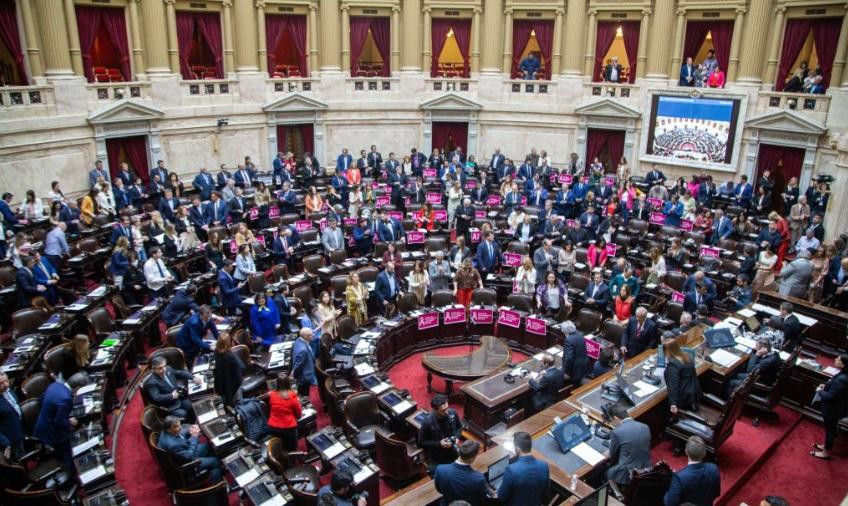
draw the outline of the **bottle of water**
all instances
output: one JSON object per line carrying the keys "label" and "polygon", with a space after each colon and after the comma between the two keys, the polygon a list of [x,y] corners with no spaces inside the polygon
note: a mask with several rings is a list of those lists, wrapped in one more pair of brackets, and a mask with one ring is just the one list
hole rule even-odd
{"label": "bottle of water", "polygon": [[577,485],[578,478],[577,474],[573,474],[571,478],[570,489],[575,492]]}

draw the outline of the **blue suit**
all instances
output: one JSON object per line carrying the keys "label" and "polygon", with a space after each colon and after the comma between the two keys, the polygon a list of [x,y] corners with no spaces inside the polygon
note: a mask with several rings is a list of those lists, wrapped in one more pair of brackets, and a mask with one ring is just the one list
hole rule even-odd
{"label": "blue suit", "polygon": [[189,214],[188,216],[190,221],[194,226],[196,230],[202,229],[203,226],[208,225],[208,222],[206,218],[206,214],[204,206],[201,204],[199,208],[193,205],[189,207]]}
{"label": "blue suit", "polygon": [[276,336],[276,325],[279,324],[279,313],[270,307],[275,306],[273,303],[271,305],[265,306],[261,311],[258,305],[254,305],[251,309],[250,314],[250,321],[251,329],[255,338],[261,338],[264,346],[267,347],[274,343]]}
{"label": "blue suit", "polygon": [[227,203],[220,199],[216,202],[209,202],[205,207],[204,213],[207,223],[212,223],[216,221],[218,222],[225,223],[229,211]]}
{"label": "blue suit", "polygon": [[247,180],[248,178],[252,184],[253,178],[253,174],[246,169],[243,171],[240,170],[235,172],[234,176],[235,184],[238,187],[244,188],[248,186],[247,181],[245,177],[245,172],[247,175]]}
{"label": "blue suit", "polygon": [[378,236],[380,241],[387,242],[396,241],[402,239],[405,235],[403,228],[396,219],[389,218],[386,222],[380,221],[378,227]]}
{"label": "blue suit", "polygon": [[193,298],[186,293],[185,289],[178,289],[168,303],[162,312],[162,319],[169,327],[178,324],[188,313],[190,309],[196,313],[200,311],[200,308]]}
{"label": "blue suit", "polygon": [[[707,293],[705,298],[711,298],[713,299],[717,297],[717,291],[716,286],[712,279],[705,276],[701,283],[707,286]],[[694,292],[697,286],[697,282],[693,275],[689,275],[684,282],[683,289],[684,293],[690,292]]]}
{"label": "blue suit", "polygon": [[732,220],[723,216],[721,220],[715,220],[712,229],[711,244],[715,245],[722,239],[729,237],[733,231],[733,227]]}
{"label": "blue suit", "polygon": [[547,463],[537,460],[532,456],[526,455],[518,458],[516,462],[507,467],[497,493],[498,499],[507,506],[537,506],[542,504],[548,488],[550,480],[549,467]]}
{"label": "blue suit", "polygon": [[17,225],[18,221],[14,213],[11,209],[8,203],[4,200],[0,200],[0,214],[2,214],[4,221],[9,225]]}
{"label": "blue suit", "polygon": [[738,182],[734,189],[734,195],[740,205],[746,209],[750,207],[751,200],[753,196],[753,189],[752,185],[748,183],[743,184]]}
{"label": "blue suit", "polygon": [[57,271],[51,263],[44,257],[40,259],[41,264],[35,264],[32,270],[35,281],[37,284],[46,286],[46,290],[43,294],[51,304],[56,304],[58,301],[58,293],[55,285],[48,284],[54,274],[58,274]]}
{"label": "blue suit", "polygon": [[475,259],[475,263],[478,270],[488,273],[495,269],[500,262],[500,247],[498,242],[493,240],[491,243],[491,248],[487,247],[487,242],[483,241],[478,245]]}
{"label": "blue suit", "polygon": [[123,183],[126,188],[133,185],[135,178],[132,172],[120,170],[118,173],[118,177]]}
{"label": "blue suit", "polygon": [[64,383],[56,381],[50,384],[41,397],[41,408],[33,430],[33,435],[44,444],[52,446],[63,459],[66,469],[70,470],[73,466],[70,445],[71,424],[69,420],[73,407],[73,396],[69,387]]}
{"label": "blue suit", "polygon": [[199,460],[199,468],[205,470],[209,470],[209,478],[212,483],[216,483],[222,479],[222,471],[221,464],[218,458],[213,455],[211,449],[207,443],[200,443],[197,438],[185,433],[174,435],[166,431],[162,431],[159,436],[158,446],[169,454],[173,456],[178,463],[184,464],[196,459]]}
{"label": "blue suit", "polygon": [[113,195],[115,203],[116,210],[119,211],[125,208],[130,206],[132,204],[132,200],[128,192],[124,189],[116,187],[113,187]]}
{"label": "blue suit", "polygon": [[241,298],[239,294],[239,289],[238,284],[232,276],[223,270],[219,271],[217,279],[221,298],[221,306],[228,310],[236,309],[241,303]]}
{"label": "blue suit", "polygon": [[665,506],[676,506],[684,503],[688,503],[700,506],[711,506],[720,494],[720,475],[717,466],[713,463],[702,463],[690,464],[673,475],[670,486],[663,499]]}
{"label": "blue suit", "polygon": [[383,270],[376,278],[374,293],[378,301],[382,304],[386,301],[394,303],[397,295],[401,288],[400,282],[396,273],[394,275],[395,285],[393,293],[389,281],[389,276],[386,270]]}
{"label": "blue suit", "polygon": [[125,255],[121,251],[117,251],[112,254],[110,262],[109,271],[115,276],[121,276],[125,275],[129,267],[129,263]]}
{"label": "blue suit", "polygon": [[121,236],[126,237],[131,248],[133,244],[133,239],[131,230],[129,227],[125,227],[120,223],[113,228],[110,238],[110,244],[114,246]]}
{"label": "blue suit", "polygon": [[292,374],[296,379],[299,389],[303,388],[307,390],[310,385],[317,385],[317,380],[315,374],[315,358],[314,353],[310,345],[302,339],[299,338],[295,340],[292,350]]}
{"label": "blue suit", "polygon": [[[339,170],[347,170],[353,166],[353,160],[352,155],[348,154],[347,155],[341,154],[337,157],[336,164],[336,168]],[[347,162],[345,165],[345,161]]]}
{"label": "blue suit", "polygon": [[192,182],[193,187],[197,188],[202,201],[209,200],[214,187],[214,181],[212,176],[207,173],[200,173],[195,176]]}
{"label": "blue suit", "polygon": [[232,178],[232,174],[229,171],[223,170],[216,175],[217,188],[220,190],[227,184],[227,180]]}
{"label": "blue suit", "polygon": [[280,210],[281,214],[287,214],[296,213],[296,209],[295,206],[297,202],[297,195],[295,191],[291,190],[284,193],[280,192],[279,200]]}
{"label": "blue suit", "polygon": [[664,224],[672,226],[679,227],[680,225],[684,210],[683,204],[679,202],[675,204],[670,201],[664,204],[663,211],[666,215]]}
{"label": "blue suit", "polygon": [[[18,412],[3,395],[0,395],[0,449],[17,446],[24,440],[24,433],[21,416]],[[9,393],[19,405],[20,402],[10,388]]]}
{"label": "blue suit", "polygon": [[24,266],[16,271],[16,286],[19,302],[19,307],[23,308],[31,305],[34,297],[42,295],[42,292],[38,292],[38,285],[34,273]]}
{"label": "blue suit", "polygon": [[176,343],[177,347],[183,350],[185,355],[187,364],[192,364],[194,359],[201,350],[208,352],[211,348],[203,339],[208,330],[217,339],[219,335],[216,325],[211,319],[204,323],[199,313],[195,313],[184,323],[177,336]]}
{"label": "blue suit", "polygon": [[442,494],[441,505],[446,506],[455,500],[463,500],[474,506],[479,505],[485,501],[487,496],[487,489],[485,479],[482,473],[475,471],[470,466],[453,462],[453,463],[437,465],[434,476],[436,490]]}
{"label": "blue suit", "polygon": [[96,169],[92,169],[89,173],[89,177],[90,187],[94,188],[97,184],[98,178],[102,178],[105,182],[109,182],[110,180],[108,173],[104,170],[99,171]]}

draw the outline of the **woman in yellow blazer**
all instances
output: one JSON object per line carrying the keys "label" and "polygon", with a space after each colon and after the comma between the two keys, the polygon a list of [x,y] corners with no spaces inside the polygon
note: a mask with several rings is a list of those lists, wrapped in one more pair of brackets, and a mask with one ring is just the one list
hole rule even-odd
{"label": "woman in yellow blazer", "polygon": [[364,284],[360,282],[357,272],[351,272],[348,277],[348,282],[345,291],[348,313],[354,320],[357,327],[363,325],[368,318],[366,302],[368,297],[368,291]]}
{"label": "woman in yellow blazer", "polygon": [[83,198],[80,206],[81,218],[86,225],[91,225],[95,216],[98,214],[98,206],[96,200],[97,195],[100,191],[96,188],[92,188],[87,195]]}

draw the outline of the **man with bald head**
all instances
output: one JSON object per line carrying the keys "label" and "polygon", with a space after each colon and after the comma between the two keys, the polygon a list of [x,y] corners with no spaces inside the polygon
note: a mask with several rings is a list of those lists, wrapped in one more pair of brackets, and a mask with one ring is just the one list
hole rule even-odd
{"label": "man with bald head", "polygon": [[315,373],[315,357],[310,344],[313,338],[313,333],[312,329],[306,328],[301,328],[292,349],[292,376],[296,379],[298,396],[304,397],[308,397],[311,386],[317,384]]}

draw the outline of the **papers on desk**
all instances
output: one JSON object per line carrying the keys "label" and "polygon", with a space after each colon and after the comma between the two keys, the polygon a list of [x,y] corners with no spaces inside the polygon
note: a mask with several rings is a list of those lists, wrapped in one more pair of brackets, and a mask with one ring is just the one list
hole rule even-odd
{"label": "papers on desk", "polygon": [[709,356],[712,361],[724,367],[729,367],[733,365],[739,358],[738,356],[723,349],[718,349],[713,351]]}
{"label": "papers on desk", "polygon": [[79,475],[79,478],[82,484],[86,484],[91,482],[107,474],[106,468],[102,465],[99,465]]}
{"label": "papers on desk", "polygon": [[496,279],[496,277],[495,275],[490,273],[490,274],[487,275],[486,280],[488,281],[492,281]]}
{"label": "papers on desk", "polygon": [[657,284],[653,283],[649,283],[644,286],[646,290],[653,290],[657,288]]}
{"label": "papers on desk", "polygon": [[154,301],[145,306],[140,309],[140,311],[145,312],[150,312],[154,311],[158,308],[158,304]]}
{"label": "papers on desk", "polygon": [[832,366],[828,366],[824,368],[822,372],[830,376],[834,376],[840,372],[840,369],[837,368]]}
{"label": "papers on desk", "polygon": [[365,355],[369,354],[372,346],[372,342],[366,339],[361,339],[357,344],[354,350],[354,355]]}
{"label": "papers on desk", "polygon": [[762,304],[756,303],[751,306],[754,311],[763,312],[775,316],[779,315],[780,313],[778,309],[768,306]]}
{"label": "papers on desk", "polygon": [[73,303],[73,304],[66,306],[64,310],[72,312],[77,312],[85,310],[88,306],[88,304],[86,303]]}
{"label": "papers on desk", "polygon": [[634,381],[633,386],[637,390],[633,393],[638,397],[645,397],[654,393],[659,390],[659,387],[639,380],[635,382]]}
{"label": "papers on desk", "polygon": [[375,372],[374,368],[368,363],[359,363],[354,368],[356,372],[357,376],[362,377],[371,374]]}
{"label": "papers on desk", "polygon": [[195,365],[192,371],[195,375],[196,374],[206,371],[210,369],[210,361],[205,361],[205,362]]}
{"label": "papers on desk", "polygon": [[733,348],[743,353],[749,353],[753,350],[752,349],[741,343],[737,343]]}
{"label": "papers on desk", "polygon": [[747,348],[751,349],[752,350],[756,348],[756,340],[744,336],[740,336],[735,338],[737,342],[738,343],[743,345]]}
{"label": "papers on desk", "polygon": [[593,448],[585,442],[582,442],[571,449],[580,459],[588,463],[592,466],[594,466],[601,462],[605,459],[604,455]]}
{"label": "papers on desk", "polygon": [[738,314],[744,318],[748,318],[756,315],[756,312],[746,308],[745,308],[738,311],[737,310],[737,314]]}
{"label": "papers on desk", "polygon": [[556,357],[557,356],[562,357],[563,353],[563,349],[559,347],[555,346],[554,347],[548,348],[545,352],[549,354]]}
{"label": "papers on desk", "polygon": [[141,320],[140,318],[136,317],[129,317],[131,318],[127,318],[121,323],[124,325],[135,325],[140,324]]}
{"label": "papers on desk", "polygon": [[272,344],[269,348],[269,352],[273,353],[281,351],[292,348],[294,341],[288,341],[286,342],[280,342]]}
{"label": "papers on desk", "polygon": [[353,477],[354,482],[358,484],[361,483],[369,477],[373,472],[368,466],[363,466],[360,471],[357,472]]}
{"label": "papers on desk", "polygon": [[88,297],[96,298],[102,296],[106,293],[107,289],[106,287],[101,285],[87,294]]}
{"label": "papers on desk", "polygon": [[736,327],[742,325],[743,321],[740,319],[732,317],[728,317],[724,319],[724,322]]}
{"label": "papers on desk", "polygon": [[786,361],[790,356],[790,353],[784,351],[780,351],[779,353],[779,357],[782,361]]}
{"label": "papers on desk", "polygon": [[362,332],[361,337],[365,339],[375,339],[379,338],[381,334],[380,332],[372,331],[367,331],[363,333]]}
{"label": "papers on desk", "polygon": [[316,410],[312,408],[307,408],[302,410],[301,416],[299,420],[304,420],[308,418],[317,414],[317,410]]}
{"label": "papers on desk", "polygon": [[213,444],[216,446],[220,446],[229,440],[233,439],[233,434],[230,432],[225,432],[212,439]]}
{"label": "papers on desk", "polygon": [[197,418],[197,424],[203,424],[212,420],[218,417],[218,413],[215,409],[201,413]]}
{"label": "papers on desk", "polygon": [[401,414],[412,408],[413,406],[408,400],[404,400],[392,406],[393,411],[399,414]]}
{"label": "papers on desk", "polygon": [[807,326],[812,326],[819,322],[817,321],[819,320],[797,313],[793,313],[798,319],[800,324]]}
{"label": "papers on desk", "polygon": [[237,484],[241,487],[245,487],[249,483],[259,477],[259,474],[256,469],[252,468],[246,472],[240,475],[235,477]]}
{"label": "papers on desk", "polygon": [[72,453],[73,457],[77,457],[88,450],[97,446],[102,440],[102,436],[100,437],[93,437],[77,445],[72,448]]}
{"label": "papers on desk", "polygon": [[76,394],[77,395],[83,395],[94,391],[98,388],[98,384],[96,383],[92,383],[85,385],[77,389]]}
{"label": "papers on desk", "polygon": [[324,455],[325,453],[327,459],[330,460],[337,456],[345,451],[345,447],[340,442],[336,442],[336,443],[324,450]]}
{"label": "papers on desk", "polygon": [[95,356],[94,362],[95,361],[104,361],[108,359],[111,355],[110,350],[105,348],[101,348],[97,350],[96,358]]}
{"label": "papers on desk", "polygon": [[197,385],[194,381],[190,381],[188,385],[189,394],[192,394],[201,391],[205,390],[207,387],[206,377],[200,375],[201,379],[201,383]]}

